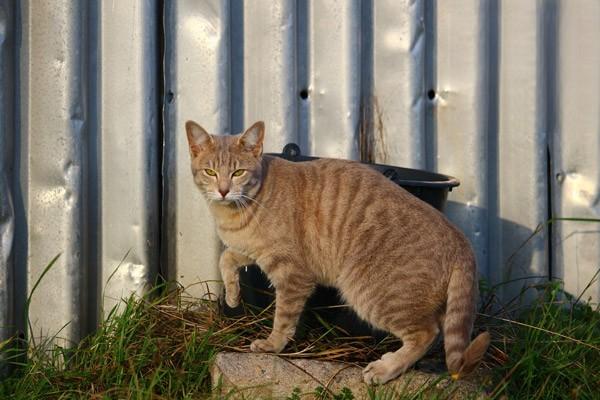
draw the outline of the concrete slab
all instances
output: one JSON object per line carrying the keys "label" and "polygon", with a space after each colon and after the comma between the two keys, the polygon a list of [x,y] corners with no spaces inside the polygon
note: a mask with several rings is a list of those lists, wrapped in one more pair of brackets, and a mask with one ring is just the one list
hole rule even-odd
{"label": "concrete slab", "polygon": [[[220,387],[220,395],[229,394],[233,398],[267,398],[271,399],[288,398],[295,389],[302,399],[318,398],[319,387],[337,394],[345,388],[350,389],[355,399],[368,398],[369,386],[362,382],[362,368],[351,364],[303,359],[291,359],[269,354],[221,352],[216,357],[212,370],[213,387]],[[435,374],[412,370],[385,385],[382,390],[401,392],[414,392],[429,386],[432,391],[447,393],[449,399],[485,398],[482,392],[472,383],[465,381],[453,381]]]}

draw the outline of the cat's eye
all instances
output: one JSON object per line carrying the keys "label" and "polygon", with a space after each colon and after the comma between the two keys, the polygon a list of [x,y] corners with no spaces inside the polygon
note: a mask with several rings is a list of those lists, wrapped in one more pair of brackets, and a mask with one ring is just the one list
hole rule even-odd
{"label": "cat's eye", "polygon": [[239,169],[234,172],[233,172],[232,176],[237,177],[241,176],[247,171],[243,169]]}
{"label": "cat's eye", "polygon": [[216,171],[215,171],[211,169],[205,169],[204,172],[209,176],[215,176],[217,175]]}

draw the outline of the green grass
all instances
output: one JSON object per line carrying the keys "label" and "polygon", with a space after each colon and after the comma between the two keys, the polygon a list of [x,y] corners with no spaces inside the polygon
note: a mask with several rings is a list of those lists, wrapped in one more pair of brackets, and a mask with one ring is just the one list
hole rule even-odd
{"label": "green grass", "polygon": [[[170,321],[169,329],[180,329],[178,335],[170,335],[165,329],[155,307],[164,300],[138,300],[130,298],[120,310],[120,315],[112,315],[99,328],[96,334],[86,339],[75,349],[70,351],[59,347],[39,345],[25,363],[18,363],[12,375],[0,384],[0,398],[30,399],[45,398],[59,398],[63,399],[78,398],[130,398],[134,399],[153,398],[195,398],[210,391],[209,376],[209,363],[215,351],[215,347],[209,344],[210,331],[202,332],[187,327],[183,322],[177,326]],[[9,350],[8,358],[12,356],[17,350]]]}
{"label": "green grass", "polygon": [[496,340],[491,354],[496,354],[498,363],[493,370],[496,383],[493,392],[495,396],[505,395],[511,399],[600,399],[600,310],[598,306],[593,307],[573,297],[561,290],[561,283],[556,281],[536,287],[542,292],[537,300],[519,315],[516,321],[500,317],[492,318],[501,323],[496,328]]}
{"label": "green grass", "polygon": [[[22,349],[26,344],[17,340],[0,348],[0,357],[10,361],[13,372],[0,383],[0,398],[32,399],[190,399],[219,398],[218,391],[210,385],[210,366],[213,358],[218,350],[248,351],[248,345],[254,338],[266,335],[270,328],[272,309],[258,311],[247,316],[229,318],[222,315],[214,303],[193,301],[178,292],[158,297],[150,295],[140,299],[132,297],[113,310],[95,333],[82,341],[75,349],[65,349],[52,344],[51,340],[30,347],[29,355],[25,360]],[[390,349],[398,346],[397,340],[387,340],[377,344],[367,338],[341,338],[329,327],[307,333],[289,348],[289,356],[344,361],[354,360],[365,365],[364,360],[373,359]],[[399,390],[373,388],[369,393],[369,399],[446,399],[452,387],[435,388],[436,381],[399,395]],[[319,399],[351,400],[354,396],[348,389],[334,393],[315,384],[314,393]],[[305,398],[298,392],[290,393],[290,399]]]}
{"label": "green grass", "polygon": [[[12,373],[0,383],[0,398],[29,399],[200,399],[217,396],[210,382],[210,366],[215,353],[221,350],[246,351],[252,339],[267,334],[272,318],[271,309],[236,318],[224,317],[213,303],[194,301],[178,291],[169,295],[151,294],[143,298],[130,298],[120,305],[118,313],[111,313],[95,334],[85,339],[74,349],[69,350],[52,345],[50,341],[30,346],[29,357],[23,357],[24,344],[18,340],[0,345],[0,359],[8,359],[12,366]],[[558,281],[535,287],[541,293],[537,302],[515,315],[498,306],[494,313],[486,309],[478,322],[492,331],[494,339],[479,380],[493,398],[528,399],[598,399],[600,384],[600,311],[564,293]],[[377,343],[367,338],[344,338],[335,332],[335,327],[325,327],[321,330],[311,330],[289,347],[288,356],[355,362],[361,365],[398,346],[398,341],[393,339]],[[436,381],[415,390],[371,388],[369,399],[445,399],[450,397],[452,387],[436,389]],[[317,397],[324,399],[347,400],[354,398],[348,390],[338,393],[316,388]],[[297,391],[287,397],[294,400],[303,398]]]}

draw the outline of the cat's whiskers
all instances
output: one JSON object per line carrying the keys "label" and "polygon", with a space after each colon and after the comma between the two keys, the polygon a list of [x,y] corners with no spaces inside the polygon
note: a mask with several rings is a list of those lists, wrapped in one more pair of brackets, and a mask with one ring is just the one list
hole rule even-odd
{"label": "cat's whiskers", "polygon": [[241,209],[239,204],[237,200],[238,199],[233,199],[234,205],[235,203],[236,211],[239,212],[237,213],[241,215]]}
{"label": "cat's whiskers", "polygon": [[217,200],[218,198],[214,192],[206,190],[201,190],[202,194],[204,195],[206,199],[210,201]]}
{"label": "cat's whiskers", "polygon": [[245,195],[242,193],[238,194],[245,199],[247,199],[251,201],[256,204],[262,208],[266,210],[268,210],[267,207],[264,206],[259,202],[255,199],[250,196]]}
{"label": "cat's whiskers", "polygon": [[207,201],[209,206],[212,205],[213,201],[215,201],[216,200],[214,195],[211,193],[207,191],[202,191],[202,193]]}
{"label": "cat's whiskers", "polygon": [[253,213],[252,215],[248,215],[250,214],[249,208],[250,210],[250,205],[241,194],[240,192],[240,197],[236,198],[240,203],[243,209],[244,214],[248,217],[252,219],[246,220],[250,223],[254,222],[251,220],[253,219],[256,220],[257,218],[255,214],[257,213]]}
{"label": "cat's whiskers", "polygon": [[[248,206],[248,205],[244,199],[243,198],[239,198],[240,205],[242,206],[244,214],[245,214],[247,218],[253,218],[253,215],[249,215]],[[247,221],[251,222],[253,221],[250,221],[247,219]]]}
{"label": "cat's whiskers", "polygon": [[242,198],[239,198],[240,203],[244,209],[246,213],[247,211],[248,213],[249,207],[249,206],[246,201]]}
{"label": "cat's whiskers", "polygon": [[252,222],[251,220],[254,216],[250,211],[251,204],[246,200],[250,200],[258,206],[266,210],[268,209],[251,197],[244,194],[240,191],[241,192],[231,192],[229,195],[231,200],[235,202],[236,206],[242,220],[242,225],[247,225]]}
{"label": "cat's whiskers", "polygon": [[242,207],[246,222],[246,225],[249,225],[252,221],[252,216],[248,211],[247,205],[240,197],[240,204]]}
{"label": "cat's whiskers", "polygon": [[244,211],[243,207],[241,203],[240,198],[235,198],[235,197],[232,199],[239,213],[241,221],[240,225],[244,225],[244,227],[247,223],[246,215]]}
{"label": "cat's whiskers", "polygon": [[236,203],[240,212],[241,218],[241,225],[243,225],[245,226],[247,222],[247,217],[245,211],[241,202],[239,199],[235,199]]}

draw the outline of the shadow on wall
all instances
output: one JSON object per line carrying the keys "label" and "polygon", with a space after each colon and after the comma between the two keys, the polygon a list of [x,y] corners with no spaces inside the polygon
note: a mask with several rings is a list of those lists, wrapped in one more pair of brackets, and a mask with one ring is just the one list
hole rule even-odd
{"label": "shadow on wall", "polygon": [[[548,280],[551,273],[548,257],[548,226],[543,225],[548,221],[540,220],[538,226],[534,227],[526,226],[517,222],[499,217],[496,213],[484,208],[471,206],[452,201],[447,201],[445,211],[446,216],[468,215],[474,218],[480,218],[482,226],[486,226],[487,240],[484,247],[478,250],[478,267],[481,278],[486,280],[491,287],[496,287],[497,293],[502,300],[507,302],[521,293],[524,287]],[[461,226],[460,222],[456,220],[456,224],[471,240],[471,233]],[[532,291],[527,291],[525,300],[531,300],[535,297]]]}
{"label": "shadow on wall", "polygon": [[10,267],[12,264],[12,248],[14,236],[13,210],[8,183],[3,173],[0,171],[0,341],[6,340],[12,333],[9,326],[12,321],[12,296],[13,292],[12,281],[12,270]]}

